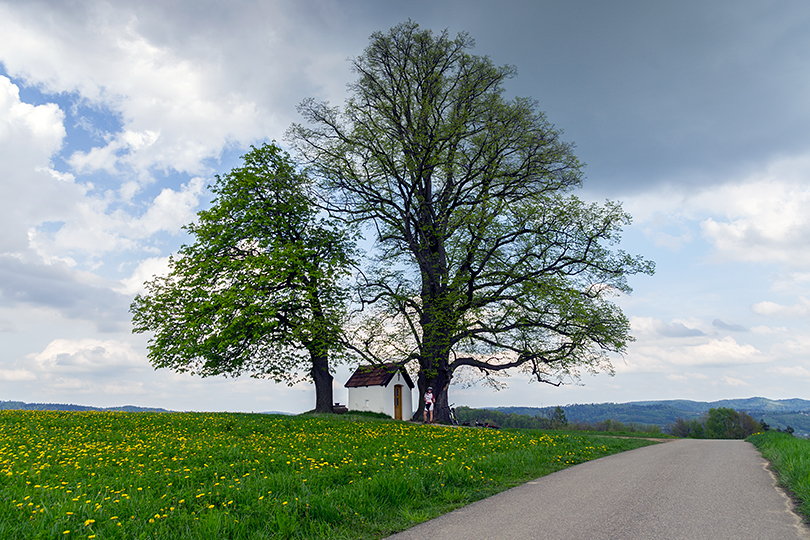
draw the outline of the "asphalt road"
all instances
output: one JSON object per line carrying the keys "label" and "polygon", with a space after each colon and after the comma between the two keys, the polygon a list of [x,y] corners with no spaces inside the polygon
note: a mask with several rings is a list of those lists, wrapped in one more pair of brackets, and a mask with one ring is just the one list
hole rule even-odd
{"label": "asphalt road", "polygon": [[810,539],[810,530],[793,511],[791,501],[776,485],[774,477],[766,468],[766,462],[751,444],[743,441],[677,440],[622,453],[582,464],[538,479],[462,508],[391,537],[397,540],[430,538],[440,540],[465,539],[628,540],[682,539],[687,540],[775,540]]}

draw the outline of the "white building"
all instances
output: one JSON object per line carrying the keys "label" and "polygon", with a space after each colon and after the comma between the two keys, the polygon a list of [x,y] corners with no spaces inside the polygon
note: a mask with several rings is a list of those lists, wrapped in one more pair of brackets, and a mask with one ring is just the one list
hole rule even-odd
{"label": "white building", "polygon": [[400,364],[389,363],[385,364],[360,366],[344,385],[348,390],[348,410],[379,412],[400,420],[409,420],[413,415],[412,395],[413,383],[405,368]]}

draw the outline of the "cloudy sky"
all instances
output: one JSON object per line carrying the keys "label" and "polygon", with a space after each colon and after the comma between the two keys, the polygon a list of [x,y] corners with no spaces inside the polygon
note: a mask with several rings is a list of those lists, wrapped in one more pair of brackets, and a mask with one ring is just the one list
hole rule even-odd
{"label": "cloudy sky", "polygon": [[[283,137],[301,100],[310,96],[341,104],[352,76],[347,59],[362,53],[370,34],[411,18],[427,28],[469,32],[476,40],[476,52],[519,69],[507,92],[534,97],[587,164],[583,198],[620,200],[636,220],[626,231],[623,248],[657,261],[657,275],[632,278],[633,294],[618,301],[630,318],[635,339],[626,356],[615,361],[616,375],[584,376],[581,384],[555,388],[512,377],[509,390],[453,387],[451,401],[468,405],[546,405],[651,399],[810,398],[810,248],[810,5],[803,1],[530,1],[191,1],[157,2],[0,0],[0,400],[76,403],[101,406],[131,404],[183,410],[302,411],[314,406],[314,390],[306,384],[290,388],[254,379],[200,378],[153,370],[146,359],[146,337],[132,335],[128,307],[144,280],[164,270],[167,258],[185,239],[179,229],[210,201],[206,187],[214,174],[232,169],[249,145]],[[337,370],[336,399],[345,402],[346,366]]]}

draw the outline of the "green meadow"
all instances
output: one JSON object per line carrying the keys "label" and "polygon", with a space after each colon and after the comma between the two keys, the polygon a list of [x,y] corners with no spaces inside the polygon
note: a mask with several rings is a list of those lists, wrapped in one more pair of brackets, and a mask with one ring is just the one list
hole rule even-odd
{"label": "green meadow", "polygon": [[514,431],[413,424],[349,415],[334,417],[243,414],[0,411],[0,538],[146,538],[153,539],[270,538],[372,538],[384,536],[528,480],[585,461],[645,445],[648,441],[533,431]]}

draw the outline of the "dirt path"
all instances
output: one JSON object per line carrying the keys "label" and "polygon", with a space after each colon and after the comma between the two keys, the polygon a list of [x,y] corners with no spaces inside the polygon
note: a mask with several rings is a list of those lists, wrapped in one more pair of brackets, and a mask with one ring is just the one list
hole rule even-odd
{"label": "dirt path", "polygon": [[622,453],[579,465],[539,479],[470,505],[391,537],[398,540],[432,538],[448,539],[649,540],[664,539],[705,540],[794,540],[810,540],[810,530],[793,511],[790,499],[776,486],[774,477],[766,468],[767,463],[750,443],[739,441],[679,440]]}

